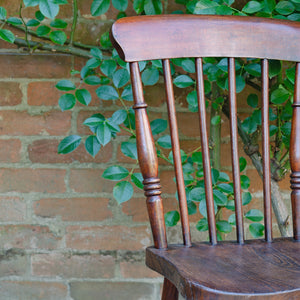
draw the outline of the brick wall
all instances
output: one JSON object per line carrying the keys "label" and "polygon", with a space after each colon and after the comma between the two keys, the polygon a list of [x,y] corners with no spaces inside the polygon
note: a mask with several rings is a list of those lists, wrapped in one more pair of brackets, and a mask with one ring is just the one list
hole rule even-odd
{"label": "brick wall", "polygon": [[[129,167],[135,166],[120,151],[120,143],[127,138],[124,132],[110,144],[104,147],[94,159],[87,154],[82,146],[70,155],[57,155],[57,146],[60,140],[67,135],[73,133],[86,134],[86,129],[81,125],[83,118],[97,111],[110,116],[116,107],[115,103],[103,103],[98,100],[93,89],[93,103],[89,108],[79,105],[70,112],[61,112],[57,104],[59,93],[53,86],[61,79],[71,78],[70,71],[83,65],[85,60],[65,55],[37,53],[32,55],[24,54],[17,48],[0,42],[0,222],[0,300],[31,299],[79,300],[106,299],[159,299],[162,278],[144,266],[144,248],[151,244],[151,235],[142,193],[138,190],[133,199],[121,206],[112,197],[112,183],[100,178],[105,168],[116,163]],[[78,32],[78,39],[89,43],[99,38],[99,34],[107,28],[117,13],[113,10],[96,23],[89,18],[89,9],[91,1],[83,1],[79,2],[82,17]],[[198,144],[198,129],[192,113],[188,113],[185,103],[180,100],[178,104],[181,139],[184,149],[191,149]],[[175,209],[173,174],[168,165],[163,165],[160,170],[166,211]],[[151,118],[166,117],[166,108],[158,88],[154,86],[154,91],[147,91],[148,99],[152,106],[149,110]],[[250,165],[245,172],[252,179],[250,191],[255,191],[254,196],[258,200],[261,196],[261,185],[255,170]],[[7,8],[11,16],[15,15],[18,8],[18,1],[2,1],[1,5]],[[171,228],[168,233],[170,241],[180,242],[180,232],[175,228]],[[228,147],[227,140],[228,130],[223,129],[223,151]],[[222,164],[222,169],[228,172],[230,161],[225,155]],[[70,6],[61,11],[60,17],[68,17]],[[193,235],[200,239],[206,239],[205,235],[197,233],[193,225]],[[285,190],[288,186],[288,179],[281,184]],[[33,9],[27,9],[27,16],[31,16]],[[197,221],[200,215],[191,219]],[[224,119],[224,126],[229,123]],[[254,201],[254,207],[259,205]]]}

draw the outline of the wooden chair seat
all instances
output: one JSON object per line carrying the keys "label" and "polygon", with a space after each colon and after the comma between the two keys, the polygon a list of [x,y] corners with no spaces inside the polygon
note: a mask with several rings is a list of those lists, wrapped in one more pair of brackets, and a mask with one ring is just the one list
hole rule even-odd
{"label": "wooden chair seat", "polygon": [[265,241],[257,240],[246,241],[242,246],[232,242],[222,242],[213,247],[208,243],[196,243],[189,247],[182,245],[169,245],[167,250],[157,249],[153,247],[147,248],[146,255],[146,262],[147,266],[169,279],[178,288],[180,293],[188,299],[222,299],[246,299],[264,296],[263,299],[299,299],[300,265],[300,243],[292,239],[274,239],[273,243],[265,243]]}

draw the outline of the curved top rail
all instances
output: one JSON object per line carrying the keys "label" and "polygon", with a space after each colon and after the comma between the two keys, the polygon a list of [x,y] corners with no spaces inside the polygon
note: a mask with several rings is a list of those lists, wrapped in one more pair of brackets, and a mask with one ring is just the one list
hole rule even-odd
{"label": "curved top rail", "polygon": [[127,62],[160,59],[183,57],[231,57],[262,58],[295,61],[300,61],[300,22],[252,17],[234,16],[188,15],[160,15],[158,16],[146,16],[128,17],[120,19],[113,24],[111,32],[111,39],[121,58]]}

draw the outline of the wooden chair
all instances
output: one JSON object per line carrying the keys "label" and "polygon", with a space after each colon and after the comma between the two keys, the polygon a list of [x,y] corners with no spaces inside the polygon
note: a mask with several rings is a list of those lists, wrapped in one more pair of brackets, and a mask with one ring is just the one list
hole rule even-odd
{"label": "wooden chair", "polygon": [[[165,276],[162,299],[178,299],[178,291],[187,299],[273,299],[300,299],[300,136],[300,64],[296,63],[296,72],[290,153],[293,222],[294,238],[286,238],[272,239],[269,140],[269,108],[268,59],[286,60],[300,62],[300,23],[251,17],[176,15],[125,17],[114,23],[111,33],[111,39],[121,58],[130,64],[136,120],[136,132],[139,163],[144,179],[144,188],[155,247],[149,247],[146,251],[146,263],[150,268]],[[239,166],[235,77],[235,57],[252,58],[260,58],[262,62],[262,117],[263,173],[265,226],[265,240],[244,240]],[[217,242],[208,142],[206,127],[206,117],[202,62],[202,57],[228,57],[232,171],[233,175],[237,237],[237,242]],[[169,58],[195,57],[200,131],[204,171],[210,242],[196,243],[192,244],[191,240],[179,144],[174,98]],[[158,161],[146,110],[138,61],[152,60],[161,59],[163,67],[171,137],[180,208],[183,239],[183,245],[167,245],[160,181],[158,177]]]}

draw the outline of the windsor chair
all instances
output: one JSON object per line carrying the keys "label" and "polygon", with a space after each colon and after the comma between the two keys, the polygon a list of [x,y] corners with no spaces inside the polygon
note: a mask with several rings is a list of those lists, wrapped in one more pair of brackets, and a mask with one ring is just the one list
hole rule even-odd
{"label": "windsor chair", "polygon": [[[130,64],[136,122],[136,133],[139,162],[142,174],[147,207],[155,246],[146,249],[146,265],[164,276],[162,299],[178,299],[178,291],[187,299],[283,299],[300,299],[300,67],[300,23],[251,17],[176,15],[164,15],[121,18],[112,26],[111,39],[121,58]],[[245,240],[244,236],[239,166],[236,97],[235,62],[236,57],[249,58],[260,58],[262,65],[262,140],[265,240]],[[228,57],[229,95],[232,167],[234,190],[237,242],[217,242],[208,141],[206,126],[206,117],[202,57]],[[173,90],[169,58],[194,57],[195,59],[199,113],[199,120],[210,242],[192,243],[190,232],[181,160]],[[296,62],[296,71],[290,151],[291,179],[291,197],[293,213],[293,238],[272,239],[269,139],[269,94],[268,59],[288,60]],[[169,123],[180,210],[183,239],[183,245],[167,245],[160,181],[158,177],[158,161],[147,115],[138,61],[162,59]]]}

